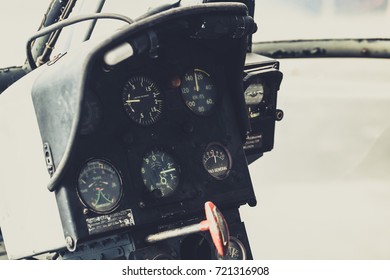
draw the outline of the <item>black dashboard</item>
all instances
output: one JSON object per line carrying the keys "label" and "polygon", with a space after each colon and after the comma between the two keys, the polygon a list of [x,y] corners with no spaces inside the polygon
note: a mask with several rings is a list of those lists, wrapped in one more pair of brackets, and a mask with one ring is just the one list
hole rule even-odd
{"label": "black dashboard", "polygon": [[[135,57],[109,70],[102,65],[95,67],[88,84],[79,131],[80,136],[76,147],[73,167],[68,176],[75,208],[87,217],[131,210],[136,225],[154,223],[160,220],[162,216],[171,216],[202,211],[204,201],[209,200],[227,206],[247,203],[248,197],[254,198],[237,122],[235,116],[227,78],[221,57],[214,51],[192,43],[182,44],[172,41],[159,50],[157,59],[146,55]],[[112,228],[98,229],[92,228],[90,232],[98,232]],[[136,219],[145,216],[149,218]]]}
{"label": "black dashboard", "polygon": [[[148,248],[144,238],[149,234],[200,222],[204,217],[204,204],[210,200],[227,215],[232,238],[248,245],[238,211],[239,206],[246,204],[253,206],[257,204],[248,169],[248,154],[254,159],[272,149],[276,106],[276,94],[280,81],[272,82],[266,92],[255,88],[247,90],[245,94],[249,96],[262,95],[247,106],[243,86],[244,73],[249,82],[252,76],[264,75],[260,80],[273,80],[267,78],[268,72],[276,71],[274,62],[261,63],[261,67],[249,68],[244,72],[247,38],[255,29],[252,18],[247,15],[246,7],[241,4],[209,4],[197,6],[173,9],[141,20],[117,32],[112,37],[61,56],[46,65],[46,69],[35,82],[32,95],[43,143],[48,171],[52,177],[48,187],[55,192],[68,251],[75,252],[83,244],[127,233],[126,247],[129,252]],[[266,140],[255,143],[253,150],[247,141],[259,137]],[[180,248],[182,241],[175,240]],[[255,116],[252,110],[260,110]],[[192,238],[187,246],[192,246]]]}

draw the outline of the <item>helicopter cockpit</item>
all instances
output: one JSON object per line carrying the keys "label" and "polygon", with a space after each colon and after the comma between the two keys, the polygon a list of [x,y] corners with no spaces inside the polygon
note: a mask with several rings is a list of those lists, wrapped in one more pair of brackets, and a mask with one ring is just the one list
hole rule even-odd
{"label": "helicopter cockpit", "polygon": [[[247,53],[248,39],[257,28],[244,3],[209,3],[171,9],[144,17],[122,28],[110,36],[85,42],[80,48],[59,54],[3,93],[0,105],[0,116],[4,111],[3,106],[17,107],[28,113],[17,121],[25,130],[4,121],[14,116],[1,117],[1,128],[10,132],[4,141],[9,145],[2,145],[3,165],[20,162],[18,169],[25,170],[25,177],[16,182],[13,171],[1,177],[2,192],[10,202],[17,200],[24,205],[23,209],[4,203],[2,207],[2,229],[10,258],[23,258],[54,251],[57,259],[73,259],[252,259],[250,246],[238,208],[245,204],[256,206],[256,200],[247,165],[273,148],[275,121],[282,119],[284,113],[276,108],[277,94],[282,78],[278,62],[272,59]],[[205,217],[204,208],[209,201],[219,208],[205,209],[215,213],[220,237],[226,248],[221,255],[213,235],[202,230],[186,231],[191,225],[201,224]],[[28,231],[33,236],[21,246],[20,232]],[[18,144],[17,152],[10,154],[3,150]],[[31,151],[35,154],[22,161],[22,157]],[[23,217],[27,221],[21,224],[13,222]],[[30,140],[20,146],[20,141],[28,136]],[[20,87],[31,88],[27,92]],[[151,240],[158,235],[158,241]]]}

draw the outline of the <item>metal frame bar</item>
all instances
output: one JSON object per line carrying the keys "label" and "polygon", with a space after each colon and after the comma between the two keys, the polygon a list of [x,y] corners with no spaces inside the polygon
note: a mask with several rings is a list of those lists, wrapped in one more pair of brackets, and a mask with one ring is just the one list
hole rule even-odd
{"label": "metal frame bar", "polygon": [[274,41],[270,42],[257,42],[252,45],[252,52],[277,59],[280,58],[319,58],[324,57],[328,58],[335,57],[374,58],[390,58],[390,39],[378,39],[375,38],[371,39],[333,39],[311,40]]}

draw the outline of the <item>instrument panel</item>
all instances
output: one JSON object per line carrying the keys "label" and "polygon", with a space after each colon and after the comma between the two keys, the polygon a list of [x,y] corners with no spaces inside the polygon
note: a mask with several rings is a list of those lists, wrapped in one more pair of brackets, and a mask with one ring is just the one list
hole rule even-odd
{"label": "instrument panel", "polygon": [[[74,218],[83,216],[85,235],[94,235],[121,229],[159,223],[164,220],[182,219],[203,211],[204,202],[210,200],[221,206],[238,206],[255,200],[237,121],[229,87],[229,77],[223,64],[223,57],[214,49],[188,42],[179,42],[171,38],[170,43],[160,48],[157,57],[143,54],[132,57],[108,70],[102,60],[96,60],[92,68],[85,95],[74,157],[74,161],[65,180]],[[132,220],[130,224],[124,220]]]}
{"label": "instrument panel", "polygon": [[190,225],[204,217],[204,204],[211,200],[224,213],[235,213],[227,222],[233,226],[232,236],[239,237],[234,225],[241,225],[237,209],[244,204],[257,205],[249,173],[247,159],[243,146],[250,126],[244,98],[243,75],[247,38],[257,27],[248,15],[245,5],[212,3],[174,9],[142,19],[106,37],[87,42],[76,50],[71,50],[58,59],[44,66],[32,89],[34,107],[44,148],[44,156],[49,174],[48,189],[55,193],[67,249],[71,253],[79,253],[89,246],[96,254],[95,246],[99,241],[104,249],[122,247],[117,243],[126,242],[126,252],[145,249],[150,245],[144,238],[151,234]]}

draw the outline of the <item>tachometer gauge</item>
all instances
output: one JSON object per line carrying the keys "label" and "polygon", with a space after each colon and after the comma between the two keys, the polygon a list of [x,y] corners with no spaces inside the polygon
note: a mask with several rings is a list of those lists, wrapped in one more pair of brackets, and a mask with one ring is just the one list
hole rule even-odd
{"label": "tachometer gauge", "polygon": [[146,154],[143,159],[142,163],[141,172],[144,184],[148,190],[154,194],[157,198],[170,196],[175,191],[179,184],[179,166],[173,158],[173,157],[168,154],[167,153],[157,149],[154,149]]}
{"label": "tachometer gauge", "polygon": [[115,209],[118,205],[122,195],[122,183],[120,175],[113,165],[104,160],[98,159],[94,159],[87,162],[80,173],[78,179],[78,193],[81,200],[85,206],[86,206],[96,213],[106,213]]}
{"label": "tachometer gauge", "polygon": [[202,160],[203,161],[203,165],[207,172],[213,177],[219,180],[225,179],[229,174],[232,164],[231,157],[229,151],[222,145],[218,143],[210,143],[204,152]]}
{"label": "tachometer gauge", "polygon": [[156,123],[160,118],[162,114],[162,110],[163,104],[162,95],[160,90],[155,82],[149,78],[144,76],[138,75],[130,78],[125,85],[123,89],[122,96],[123,104],[126,111],[131,120],[141,125],[150,125]]}
{"label": "tachometer gauge", "polygon": [[187,107],[194,113],[202,116],[209,115],[214,107],[216,103],[217,94],[217,90],[215,85],[213,79],[210,74],[205,71],[201,69],[196,68],[187,71],[184,75],[181,82],[181,94],[184,101]]}

